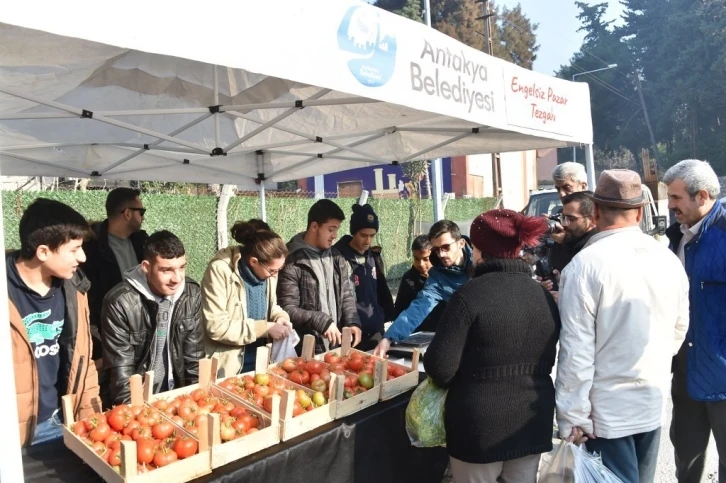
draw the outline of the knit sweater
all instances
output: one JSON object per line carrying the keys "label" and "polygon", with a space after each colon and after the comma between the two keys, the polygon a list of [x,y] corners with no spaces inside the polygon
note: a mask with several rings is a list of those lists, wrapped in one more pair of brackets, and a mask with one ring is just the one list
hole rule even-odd
{"label": "knit sweater", "polygon": [[[246,262],[243,256],[239,263],[239,269],[240,275],[244,282],[245,292],[247,304],[247,318],[255,320],[266,320],[267,314],[267,280],[261,280],[256,277]],[[264,337],[258,339],[255,343],[247,345],[245,349],[243,370],[250,369],[255,362],[256,356],[256,347],[266,344],[266,340]]]}
{"label": "knit sweater", "polygon": [[530,275],[530,267],[524,261],[496,259],[477,265],[475,278],[463,285],[451,298],[439,323],[437,332],[425,355],[425,366],[428,374],[439,387],[448,388],[445,412],[447,447],[450,456],[469,463],[482,464],[510,460],[550,451],[555,401],[554,387],[550,375],[555,359],[560,322],[557,306],[552,298]]}

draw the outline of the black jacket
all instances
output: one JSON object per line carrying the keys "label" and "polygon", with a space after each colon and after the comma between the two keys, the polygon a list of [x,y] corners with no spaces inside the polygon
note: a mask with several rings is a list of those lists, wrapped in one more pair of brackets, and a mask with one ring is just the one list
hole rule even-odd
{"label": "black jacket", "polygon": [[591,237],[597,233],[596,229],[590,231],[578,239],[569,241],[562,244],[557,243],[549,250],[548,260],[551,267],[561,272],[584,247]]}
{"label": "black jacket", "polygon": [[465,284],[450,298],[435,335],[425,355],[425,370],[437,385],[448,390],[445,406],[445,423],[448,455],[468,463],[481,464],[510,460],[551,451],[552,424],[555,407],[555,390],[550,374],[554,364],[560,328],[558,308],[551,295],[531,278],[531,266],[520,260],[494,260],[476,266],[476,277]]}
{"label": "black jacket", "polygon": [[423,288],[427,279],[428,278],[423,275],[415,268],[411,267],[402,277],[396,297],[395,306],[395,317],[408,308],[417,295]]}
{"label": "black jacket", "polygon": [[365,255],[366,260],[364,264],[359,263],[358,254],[350,246],[351,236],[346,234],[335,246],[350,264],[352,284],[355,290],[357,311],[361,322],[364,341],[377,333],[383,334],[384,322],[395,320],[393,299],[385,277],[385,272],[380,252],[370,248]]}
{"label": "black jacket", "polygon": [[[102,334],[104,370],[108,372],[110,400],[113,404],[128,402],[130,398],[129,377],[135,374],[142,375],[150,369],[151,357],[151,349],[154,345],[156,318],[158,303],[150,300],[127,281],[123,281],[109,292],[104,300],[102,311]],[[198,383],[198,362],[205,356],[203,343],[204,331],[201,319],[202,300],[200,286],[194,281],[187,277],[183,293],[175,303],[169,329],[168,342],[171,353],[172,371],[176,388]]]}
{"label": "black jacket", "polygon": [[[332,322],[332,318],[322,311],[318,293],[318,282],[309,259],[304,250],[298,250],[288,255],[285,266],[278,276],[277,296],[278,304],[289,314],[291,322],[302,340],[305,334],[315,335],[316,341],[315,353],[321,353],[325,351],[323,335]],[[350,287],[348,263],[338,250],[333,247],[334,271],[334,287],[337,309],[338,327],[355,326],[360,327],[361,325],[356,306],[355,296]]]}
{"label": "black jacket", "polygon": [[[99,333],[101,325],[101,313],[104,296],[114,287],[123,281],[123,277],[114,254],[109,244],[108,237],[108,219],[103,222],[95,223],[91,226],[92,232],[91,238],[82,245],[86,256],[86,262],[81,267],[91,284],[91,288],[88,292],[89,309],[94,352],[92,356],[94,360],[101,358],[102,346]],[[148,236],[146,232],[142,230],[129,237],[140,264],[143,257],[143,245]]]}

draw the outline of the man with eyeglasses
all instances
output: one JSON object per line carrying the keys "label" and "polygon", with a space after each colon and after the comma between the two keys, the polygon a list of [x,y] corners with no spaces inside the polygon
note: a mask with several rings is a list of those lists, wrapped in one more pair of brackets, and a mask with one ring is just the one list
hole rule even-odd
{"label": "man with eyeglasses", "polygon": [[[105,202],[107,220],[91,225],[92,235],[83,245],[83,249],[86,254],[86,262],[80,266],[92,284],[88,294],[91,328],[93,340],[93,360],[99,362],[102,352],[100,333],[100,320],[102,303],[105,296],[112,288],[121,282],[123,273],[139,264],[143,257],[143,245],[149,235],[141,229],[146,209],[143,206],[139,190],[123,187],[110,191]],[[100,379],[104,379],[104,374],[99,374]]]}
{"label": "man with eyeglasses", "polygon": [[[563,206],[561,216],[561,222],[564,233],[564,238],[562,244],[563,248],[570,256],[570,260],[581,251],[593,235],[597,233],[594,218],[594,204],[591,198],[592,193],[588,191],[581,191],[568,194],[562,198]],[[543,287],[552,293],[556,300],[558,293],[553,291],[553,283],[550,279],[540,282]],[[554,273],[555,279],[559,279],[559,270],[555,269]]]}
{"label": "man with eyeglasses", "polygon": [[[561,201],[564,206],[564,198],[571,194],[586,191],[588,187],[586,180],[586,172],[583,165],[575,162],[567,162],[556,166],[552,173],[552,178]],[[555,243],[549,251],[548,256],[548,260],[551,267],[560,273],[564,268],[574,257],[569,244],[565,240],[567,232],[562,224],[555,224],[556,230],[549,236]]]}
{"label": "man with eyeglasses", "polygon": [[386,332],[373,353],[382,357],[386,355],[392,344],[405,340],[417,329],[432,311],[437,310],[439,305],[448,301],[455,291],[470,278],[473,267],[473,252],[467,240],[462,236],[459,228],[453,221],[443,220],[434,224],[431,228],[428,235],[431,242],[431,259],[432,267],[423,289],[418,294],[409,307],[399,315]]}

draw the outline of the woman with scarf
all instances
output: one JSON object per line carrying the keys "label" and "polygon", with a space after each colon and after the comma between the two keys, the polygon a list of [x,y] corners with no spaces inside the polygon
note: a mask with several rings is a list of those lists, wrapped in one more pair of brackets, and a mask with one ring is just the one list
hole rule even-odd
{"label": "woman with scarf", "polygon": [[276,302],[277,275],[284,266],[288,251],[281,237],[270,230],[269,226],[260,220],[251,220],[247,222],[237,222],[230,232],[239,245],[220,250],[209,264],[201,284],[203,300],[203,318],[205,326],[205,352],[208,357],[217,357],[219,361],[218,377],[226,377],[255,370],[256,347],[266,344],[267,339],[280,340],[290,335],[293,329],[288,315]]}

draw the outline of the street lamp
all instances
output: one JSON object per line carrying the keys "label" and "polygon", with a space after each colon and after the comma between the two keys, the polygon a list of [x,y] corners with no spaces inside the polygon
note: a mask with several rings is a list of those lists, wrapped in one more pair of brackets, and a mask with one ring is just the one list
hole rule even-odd
{"label": "street lamp", "polygon": [[[584,72],[578,73],[572,75],[572,81],[574,82],[576,77],[584,75],[611,69],[615,68],[619,65],[617,64],[610,64],[606,67],[602,68]],[[576,151],[577,147],[573,145],[573,161],[576,162]]]}

